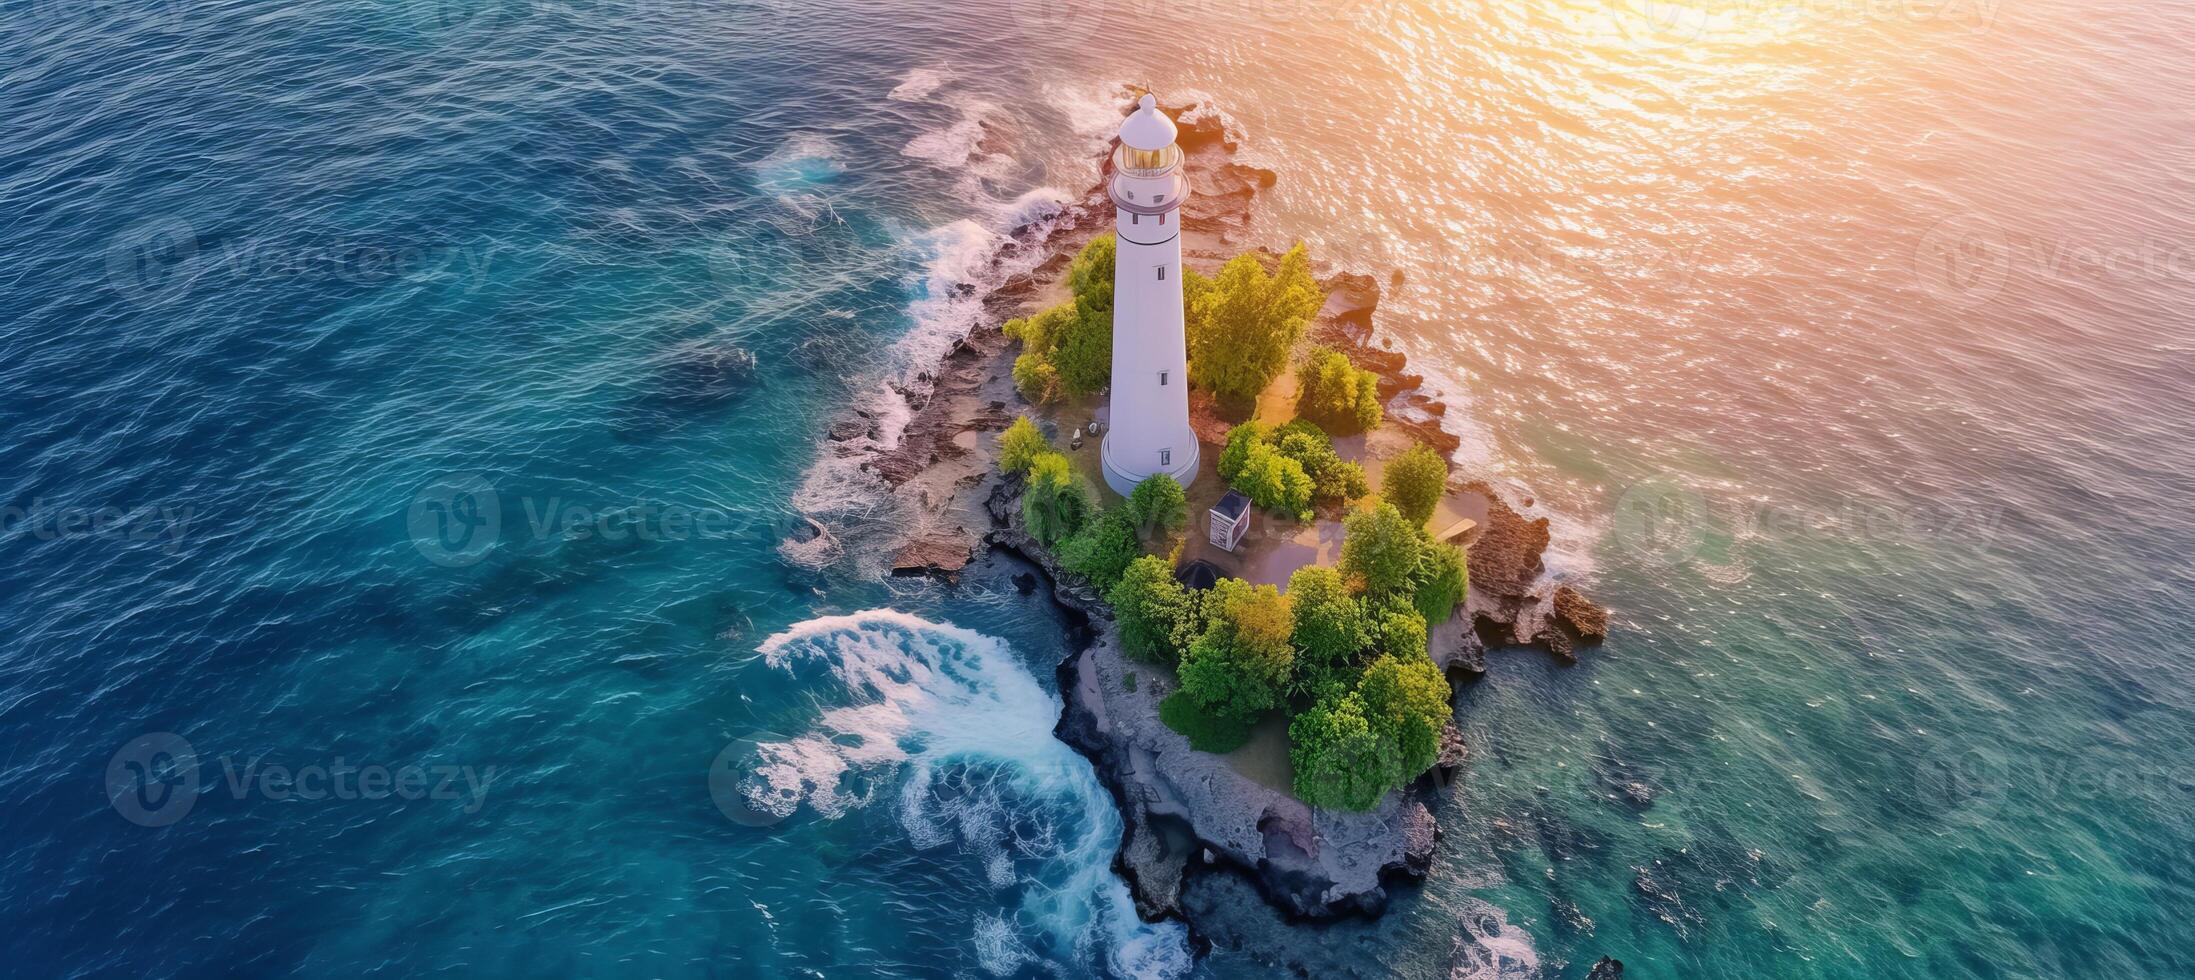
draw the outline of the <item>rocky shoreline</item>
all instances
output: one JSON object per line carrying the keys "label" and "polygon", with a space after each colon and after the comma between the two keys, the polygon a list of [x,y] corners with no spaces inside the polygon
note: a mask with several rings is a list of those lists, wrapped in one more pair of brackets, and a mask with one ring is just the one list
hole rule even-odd
{"label": "rocky shoreline", "polygon": [[[787,544],[788,552],[887,552],[892,574],[951,577],[989,551],[1016,554],[1044,571],[1052,599],[1090,624],[1089,642],[1057,668],[1064,707],[1056,734],[1089,758],[1121,809],[1125,830],[1116,864],[1144,917],[1194,918],[1181,905],[1183,884],[1195,874],[1239,874],[1289,919],[1322,920],[1383,912],[1391,884],[1426,874],[1440,834],[1432,811],[1467,759],[1466,746],[1451,722],[1436,769],[1365,814],[1316,810],[1239,772],[1226,757],[1197,752],[1158,718],[1166,672],[1122,656],[1110,611],[1096,593],[1067,574],[1019,527],[1019,480],[997,474],[987,436],[1009,425],[1021,404],[1011,382],[1012,343],[999,328],[1057,295],[1068,262],[1084,242],[1109,228],[1114,214],[1101,182],[1050,220],[1015,229],[990,264],[997,270],[1024,267],[978,298],[983,315],[934,367],[894,386],[910,411],[902,431],[889,433],[881,413],[858,409],[831,426],[823,452],[873,479],[891,515],[852,526],[829,515]],[[1545,582],[1546,518],[1528,518],[1485,481],[1458,481],[1450,489],[1483,505],[1470,551],[1471,590],[1463,612],[1432,631],[1434,659],[1459,682],[1483,673],[1488,648],[1535,645],[1565,659],[1606,635],[1606,614],[1574,590]],[[1276,176],[1234,160],[1240,142],[1223,113],[1203,102],[1166,108],[1177,118],[1193,192],[1184,215],[1185,257],[1213,268],[1244,249],[1255,195]],[[1358,272],[1320,271],[1330,299],[1311,327],[1312,340],[1335,346],[1378,375],[1391,423],[1447,454],[1460,442],[1439,425],[1448,407],[1409,370],[1406,355],[1375,341],[1372,323],[1382,293],[1378,279]],[[1218,442],[1211,418],[1199,411],[1200,438]]]}

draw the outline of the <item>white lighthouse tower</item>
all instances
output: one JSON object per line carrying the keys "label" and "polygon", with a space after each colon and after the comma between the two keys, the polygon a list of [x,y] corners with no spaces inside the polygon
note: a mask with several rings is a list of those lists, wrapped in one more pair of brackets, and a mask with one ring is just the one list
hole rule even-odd
{"label": "white lighthouse tower", "polygon": [[1186,488],[1196,475],[1200,450],[1189,424],[1179,210],[1188,190],[1175,124],[1158,110],[1154,97],[1146,94],[1121,128],[1108,192],[1116,206],[1117,242],[1115,277],[1110,423],[1101,451],[1104,475],[1110,488],[1126,497],[1145,479],[1164,472]]}

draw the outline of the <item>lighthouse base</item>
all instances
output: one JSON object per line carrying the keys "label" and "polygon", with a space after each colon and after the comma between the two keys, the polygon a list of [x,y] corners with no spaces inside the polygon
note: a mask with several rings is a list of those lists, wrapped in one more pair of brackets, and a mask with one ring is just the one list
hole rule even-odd
{"label": "lighthouse base", "polygon": [[1113,451],[1114,444],[1109,430],[1100,451],[1103,474],[1108,487],[1123,498],[1128,497],[1144,479],[1163,473],[1171,477],[1185,489],[1194,481],[1199,465],[1199,444],[1193,437],[1183,440],[1185,450],[1173,453],[1173,465],[1168,467],[1155,467],[1145,470],[1132,470],[1116,464]]}

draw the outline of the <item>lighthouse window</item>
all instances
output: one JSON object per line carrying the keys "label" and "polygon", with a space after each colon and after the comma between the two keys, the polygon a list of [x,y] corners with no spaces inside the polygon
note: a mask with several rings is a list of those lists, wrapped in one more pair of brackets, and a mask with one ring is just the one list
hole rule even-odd
{"label": "lighthouse window", "polygon": [[1170,466],[1171,453],[1170,449],[1161,449],[1159,452],[1160,462],[1161,466]]}
{"label": "lighthouse window", "polygon": [[1141,215],[1139,213],[1131,215],[1131,223],[1139,225]]}
{"label": "lighthouse window", "polygon": [[1166,214],[1162,213],[1158,215],[1158,222],[1161,226],[1166,224]]}
{"label": "lighthouse window", "polygon": [[1167,267],[1163,265],[1156,267],[1157,277],[1158,281],[1166,281],[1167,277]]}
{"label": "lighthouse window", "polygon": [[1162,386],[1167,386],[1169,372],[1161,371],[1159,374],[1159,384]]}

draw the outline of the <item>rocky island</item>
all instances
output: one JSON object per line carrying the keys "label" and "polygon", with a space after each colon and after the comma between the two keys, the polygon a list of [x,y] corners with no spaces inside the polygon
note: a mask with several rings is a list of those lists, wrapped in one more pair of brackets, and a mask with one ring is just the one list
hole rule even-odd
{"label": "rocky island", "polygon": [[[1167,668],[1129,656],[1106,594],[1067,566],[1023,518],[1027,478],[998,466],[1000,434],[1028,413],[1054,432],[1050,441],[1092,485],[1097,483],[1097,439],[1104,413],[1090,398],[1031,405],[1016,377],[1016,322],[1066,297],[1076,255],[1110,228],[1116,209],[1105,188],[1115,163],[1109,153],[1098,186],[1045,219],[1015,229],[989,262],[999,278],[986,293],[968,287],[981,315],[935,364],[893,385],[903,411],[857,408],[832,426],[822,450],[838,477],[872,481],[880,492],[861,510],[812,508],[810,524],[782,546],[788,557],[811,565],[888,554],[890,574],[956,578],[1022,558],[1040,571],[1018,573],[1024,591],[1047,591],[1086,632],[1087,643],[1057,668],[1064,709],[1055,733],[1090,759],[1118,803],[1126,827],[1116,866],[1129,882],[1140,914],[1197,921],[1181,900],[1185,881],[1199,874],[1238,874],[1289,919],[1312,920],[1381,913],[1394,883],[1426,874],[1440,836],[1432,805],[1461,774],[1469,751],[1449,712],[1432,768],[1362,811],[1309,806],[1290,790],[1285,730],[1260,729],[1235,752],[1204,752],[1162,718],[1162,704],[1180,685]],[[1488,649],[1529,645],[1566,659],[1607,635],[1607,614],[1574,589],[1546,581],[1548,522],[1486,481],[1451,478],[1433,520],[1466,549],[1469,588],[1453,615],[1427,626],[1425,648],[1452,683],[1482,674]],[[1374,330],[1381,280],[1355,271],[1316,269],[1323,300],[1305,327],[1304,342],[1337,352],[1375,380],[1379,422],[1367,432],[1332,442],[1337,453],[1375,473],[1413,444],[1431,447],[1444,460],[1460,443],[1439,424],[1449,408]],[[1282,255],[1249,242],[1253,203],[1278,176],[1237,159],[1241,137],[1209,99],[1171,107],[1190,191],[1181,211],[1181,254],[1189,271],[1210,273],[1247,249],[1272,268]],[[1191,392],[1191,419],[1207,473],[1186,502],[1191,526],[1167,558],[1276,586],[1297,566],[1332,563],[1340,541],[1339,507],[1324,503],[1301,527],[1272,525],[1237,556],[1201,541],[1203,514],[1224,487],[1210,472],[1248,407],[1224,408],[1205,391]]]}

